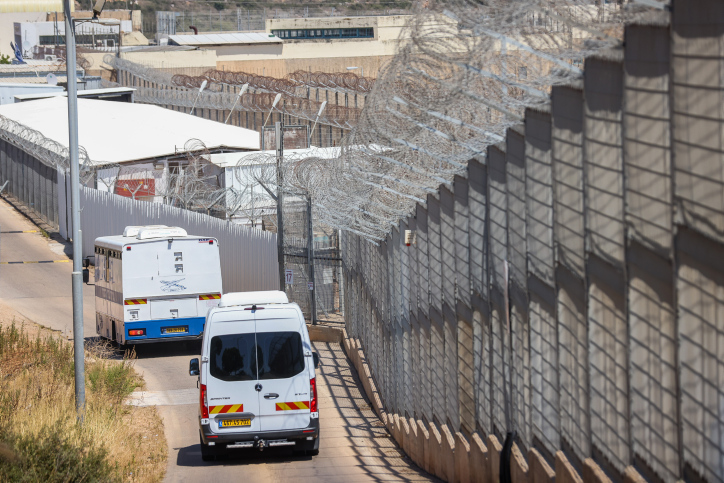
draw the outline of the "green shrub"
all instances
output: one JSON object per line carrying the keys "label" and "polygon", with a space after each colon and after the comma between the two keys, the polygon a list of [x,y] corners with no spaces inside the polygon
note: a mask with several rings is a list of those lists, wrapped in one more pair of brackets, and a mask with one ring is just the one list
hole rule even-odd
{"label": "green shrub", "polygon": [[5,428],[0,428],[0,481],[27,482],[105,482],[120,481],[116,468],[110,465],[106,458],[106,449],[93,447],[89,439],[83,437],[77,445],[65,440],[61,426],[45,427],[40,431],[40,437],[17,435]]}
{"label": "green shrub", "polygon": [[139,380],[132,367],[132,363],[126,359],[120,362],[110,361],[98,361],[87,366],[87,374],[91,389],[95,391],[102,392],[109,396],[115,402],[120,403],[134,391],[140,384]]}

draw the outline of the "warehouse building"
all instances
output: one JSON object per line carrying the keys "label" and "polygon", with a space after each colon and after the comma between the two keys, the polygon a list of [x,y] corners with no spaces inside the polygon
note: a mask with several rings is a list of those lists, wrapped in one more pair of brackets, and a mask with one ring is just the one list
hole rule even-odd
{"label": "warehouse building", "polygon": [[[160,202],[170,175],[188,165],[190,157],[206,154],[257,151],[260,144],[259,133],[151,105],[78,98],[79,143],[94,169],[94,173],[87,183],[98,189],[137,199]],[[0,106],[0,185],[9,180],[8,192],[29,199],[22,201],[35,206],[42,215],[44,202],[34,200],[39,191],[25,187],[29,178],[22,176],[23,172],[33,172],[31,186],[49,186],[54,191],[57,184],[57,169],[48,162],[48,158],[67,156],[68,134],[67,97],[54,97]],[[57,200],[57,193],[46,194],[39,199]],[[51,217],[52,209],[44,215]]]}

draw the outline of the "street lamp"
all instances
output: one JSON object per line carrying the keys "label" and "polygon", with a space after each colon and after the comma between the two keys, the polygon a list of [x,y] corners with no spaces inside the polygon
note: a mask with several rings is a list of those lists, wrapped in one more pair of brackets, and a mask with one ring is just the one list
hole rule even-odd
{"label": "street lamp", "polygon": [[[78,421],[83,422],[85,406],[84,343],[83,323],[82,262],[82,246],[80,224],[80,193],[77,92],[75,37],[75,25],[71,16],[70,0],[63,0],[66,40],[66,64],[68,109],[69,157],[71,185],[71,214],[73,255],[72,286],[73,320],[75,398]],[[102,11],[105,0],[98,0],[93,8],[94,18]]]}
{"label": "street lamp", "polygon": [[225,124],[227,124],[237,104],[243,95],[247,90],[249,86],[248,82],[242,86],[242,87],[238,94],[232,107],[226,119]]}
{"label": "street lamp", "polygon": [[346,67],[347,70],[350,71],[358,69],[360,69],[360,77],[364,77],[363,71],[363,67],[356,66],[352,66],[350,67]]}
{"label": "street lamp", "polygon": [[262,130],[264,128],[270,117],[274,109],[280,100],[281,98],[281,93],[278,93],[275,97],[269,113],[267,117],[262,126]]}
{"label": "street lamp", "polygon": [[312,136],[319,118],[324,110],[327,104],[327,101],[323,101],[318,112],[316,117],[312,128],[309,134],[309,143],[311,147],[311,144]]}
{"label": "street lamp", "polygon": [[99,17],[107,0],[97,0],[93,7],[93,18],[89,20],[80,20],[71,18],[70,0],[63,0],[66,40],[66,66],[68,110],[69,154],[71,198],[71,220],[73,251],[72,286],[75,393],[76,410],[79,422],[83,423],[85,405],[84,337],[83,322],[83,297],[82,236],[80,224],[80,178],[78,128],[76,49],[75,36],[75,24],[83,22],[100,22]]}
{"label": "street lamp", "polygon": [[207,80],[204,80],[201,85],[200,87],[197,95],[192,106],[192,111],[191,109],[190,115],[193,115],[195,107],[195,105],[204,89],[206,88],[207,84]]}

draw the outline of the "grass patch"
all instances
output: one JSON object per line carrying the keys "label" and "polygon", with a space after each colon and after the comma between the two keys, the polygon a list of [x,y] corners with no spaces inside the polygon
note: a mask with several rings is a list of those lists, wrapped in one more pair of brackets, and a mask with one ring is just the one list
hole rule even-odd
{"label": "grass patch", "polygon": [[77,423],[74,401],[74,366],[72,345],[53,335],[39,334],[32,336],[14,324],[0,329],[0,481],[92,482],[137,481],[160,481],[165,473],[166,445],[160,420],[154,408],[138,408],[124,404],[125,399],[143,382],[133,368],[135,355],[128,352],[122,360],[113,360],[114,352],[106,345],[97,345],[86,349],[86,407],[83,425]]}

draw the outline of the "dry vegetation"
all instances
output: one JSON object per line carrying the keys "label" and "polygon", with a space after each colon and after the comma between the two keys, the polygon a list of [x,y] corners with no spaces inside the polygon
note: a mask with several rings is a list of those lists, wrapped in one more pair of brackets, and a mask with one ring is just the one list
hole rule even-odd
{"label": "dry vegetation", "polygon": [[119,360],[108,346],[99,345],[86,350],[86,390],[87,404],[84,425],[77,424],[74,403],[73,346],[50,331],[38,330],[36,326],[17,325],[14,320],[11,324],[0,325],[0,481],[84,481],[160,481],[164,475],[167,455],[162,423],[154,407],[138,408],[124,404],[124,400],[143,382],[133,368],[133,353]]}

